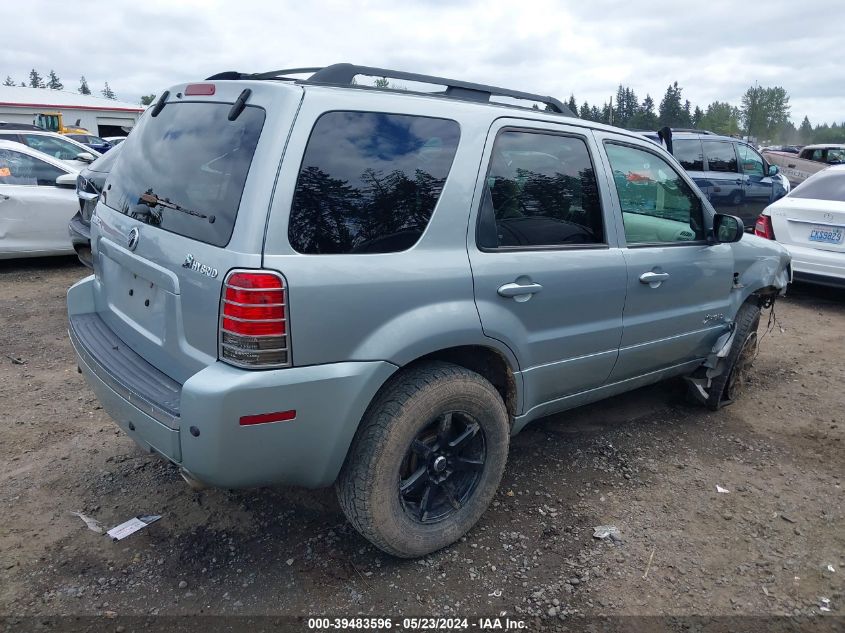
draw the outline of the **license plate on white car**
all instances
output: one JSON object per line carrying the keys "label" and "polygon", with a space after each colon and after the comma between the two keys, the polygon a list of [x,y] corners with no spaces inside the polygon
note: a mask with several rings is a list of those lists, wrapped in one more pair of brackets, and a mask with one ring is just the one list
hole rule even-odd
{"label": "license plate on white car", "polygon": [[832,244],[841,244],[843,241],[843,235],[845,235],[845,229],[839,227],[817,226],[810,228],[809,241]]}

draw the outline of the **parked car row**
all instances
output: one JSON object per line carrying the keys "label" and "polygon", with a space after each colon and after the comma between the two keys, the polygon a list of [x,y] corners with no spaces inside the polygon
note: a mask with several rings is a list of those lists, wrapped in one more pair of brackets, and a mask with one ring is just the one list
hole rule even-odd
{"label": "parked car row", "polygon": [[[778,166],[770,164],[755,148],[745,141],[704,131],[672,131],[667,146],[669,150],[692,178],[718,212],[736,215],[742,219],[746,229],[750,231],[759,215],[768,205],[786,195],[791,188],[789,181],[781,174]],[[653,141],[661,143],[658,132],[644,134]]]}

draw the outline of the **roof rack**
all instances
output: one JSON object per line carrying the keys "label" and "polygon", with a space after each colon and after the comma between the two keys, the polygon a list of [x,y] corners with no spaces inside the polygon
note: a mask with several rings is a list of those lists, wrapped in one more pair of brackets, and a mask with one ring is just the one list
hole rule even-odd
{"label": "roof rack", "polygon": [[707,130],[701,130],[694,128],[675,128],[671,128],[672,132],[696,133],[700,134],[709,135],[715,135],[715,133]]}
{"label": "roof rack", "polygon": [[[246,74],[235,72],[224,72],[211,76],[207,80],[232,80],[236,79],[267,80],[273,79],[298,81],[298,83],[364,88],[367,86],[356,86],[353,79],[358,75],[362,75],[446,86],[445,93],[428,93],[466,101],[489,103],[492,97],[507,97],[519,100],[542,103],[547,106],[547,110],[567,116],[575,116],[566,105],[552,97],[435,76],[425,75],[375,67],[361,66],[348,63],[340,63],[324,67],[285,69],[260,73]],[[289,75],[311,74],[308,79],[302,80]],[[409,91],[392,89],[404,93]]]}

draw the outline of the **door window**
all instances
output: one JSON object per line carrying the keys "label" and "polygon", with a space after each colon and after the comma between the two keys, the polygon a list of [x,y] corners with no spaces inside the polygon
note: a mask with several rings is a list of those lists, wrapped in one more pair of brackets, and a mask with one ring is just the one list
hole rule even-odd
{"label": "door window", "polygon": [[703,141],[704,152],[707,158],[709,171],[735,173],[739,172],[736,154],[732,143],[728,142],[712,141]]}
{"label": "door window", "polygon": [[738,144],[737,148],[742,169],[744,174],[756,176],[765,176],[763,158],[749,147],[743,144]]}
{"label": "door window", "polygon": [[19,152],[0,148],[0,184],[11,185],[28,185],[55,186],[57,178],[65,173],[65,172],[41,160]]}
{"label": "door window", "polygon": [[506,130],[499,133],[494,145],[484,191],[477,233],[477,244],[484,249],[594,245],[604,243],[602,213],[595,173],[586,143],[582,138],[526,131]]}
{"label": "door window", "polygon": [[649,151],[631,146],[614,143],[605,143],[606,148],[621,206],[627,244],[682,243],[704,239],[703,209],[701,201],[694,191],[673,167],[661,157]]}

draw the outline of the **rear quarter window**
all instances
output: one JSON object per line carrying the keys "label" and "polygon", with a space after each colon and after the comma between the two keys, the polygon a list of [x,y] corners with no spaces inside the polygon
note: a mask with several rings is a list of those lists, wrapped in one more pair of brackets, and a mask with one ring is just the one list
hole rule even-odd
{"label": "rear quarter window", "polygon": [[675,140],[673,144],[673,154],[685,170],[690,171],[704,171],[704,165],[703,153],[701,141],[697,139],[683,139],[681,140]]}
{"label": "rear quarter window", "polygon": [[447,178],[458,146],[460,131],[456,121],[428,117],[382,113],[337,111],[323,114],[314,126],[303,157],[291,208],[288,237],[293,249],[304,254],[388,253],[406,250],[417,242],[428,224]]}

